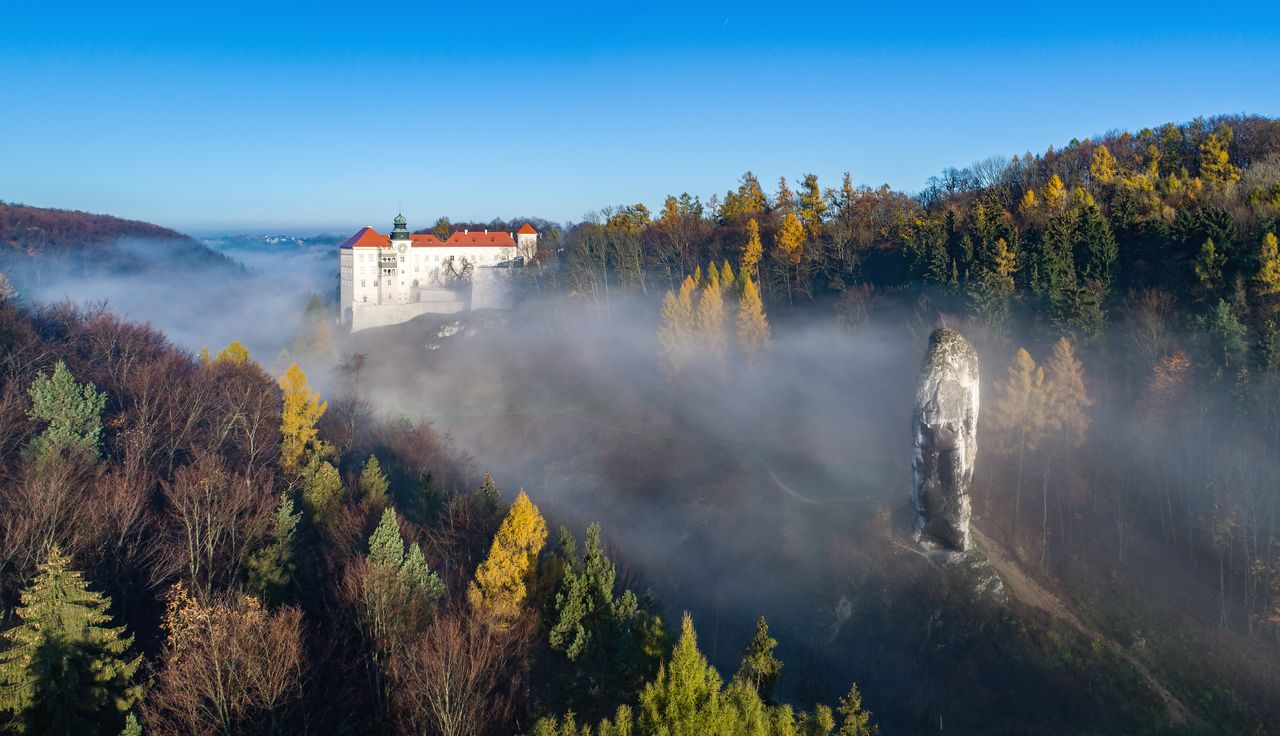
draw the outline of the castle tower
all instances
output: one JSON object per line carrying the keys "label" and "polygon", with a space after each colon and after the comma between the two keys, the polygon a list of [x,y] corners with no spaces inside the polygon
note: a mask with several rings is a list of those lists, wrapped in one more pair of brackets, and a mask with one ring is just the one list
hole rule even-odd
{"label": "castle tower", "polygon": [[[384,274],[389,273],[391,281],[390,289],[384,294],[384,303],[406,303],[410,301],[411,286],[406,261],[411,245],[411,239],[403,213],[399,213],[393,221],[393,227],[390,237],[390,251],[388,256],[384,256]],[[387,270],[389,264],[390,271]]]}
{"label": "castle tower", "polygon": [[516,233],[517,245],[517,254],[523,258],[526,264],[530,263],[537,254],[537,247],[538,233],[529,223],[525,223]]}

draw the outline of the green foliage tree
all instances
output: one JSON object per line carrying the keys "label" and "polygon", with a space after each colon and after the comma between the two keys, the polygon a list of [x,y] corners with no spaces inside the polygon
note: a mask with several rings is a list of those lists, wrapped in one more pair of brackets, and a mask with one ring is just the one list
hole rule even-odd
{"label": "green foliage tree", "polygon": [[1202,291],[1206,294],[1215,294],[1223,283],[1223,267],[1227,258],[1219,252],[1212,238],[1205,240],[1193,264],[1195,276]]}
{"label": "green foliage tree", "polygon": [[816,241],[821,237],[823,221],[827,212],[827,203],[819,186],[817,176],[813,174],[805,174],[799,198],[799,215],[808,237],[811,241]]}
{"label": "green foliage tree", "polygon": [[837,736],[875,736],[879,731],[878,727],[871,723],[873,714],[862,707],[862,697],[856,683],[851,685],[849,693],[840,699],[837,712],[841,717],[840,726],[836,733]]}
{"label": "green foliage tree", "polygon": [[363,498],[374,508],[380,509],[386,507],[389,501],[388,492],[390,485],[386,476],[383,472],[376,456],[370,455],[362,469],[358,482],[358,488]]}
{"label": "green foliage tree", "polygon": [[344,488],[340,473],[334,465],[326,460],[315,458],[304,470],[302,476],[302,501],[312,523],[320,527],[325,527],[331,522],[340,507]]}
{"label": "green foliage tree", "polygon": [[267,601],[280,601],[291,584],[296,568],[294,540],[296,530],[301,514],[295,511],[294,504],[288,493],[283,493],[272,520],[270,537],[265,545],[252,553],[247,563],[249,575],[249,589]]}
{"label": "green foliage tree", "polygon": [[389,506],[383,512],[378,525],[369,539],[369,549],[361,585],[363,606],[362,623],[377,652],[388,655],[406,643],[411,635],[425,627],[433,615],[437,601],[444,594],[444,584],[436,573],[430,569],[419,545],[405,542],[401,534],[395,510]]}
{"label": "green foliage tree", "polygon": [[33,419],[47,422],[46,429],[28,446],[28,452],[36,458],[68,448],[80,448],[94,457],[98,456],[103,427],[101,416],[108,396],[90,383],[79,384],[63,361],[58,361],[51,375],[40,373],[31,385],[29,392],[33,405],[28,415]]}
{"label": "green foliage tree", "polygon": [[0,707],[14,714],[24,733],[73,734],[118,733],[126,714],[141,699],[142,687],[131,683],[142,659],[130,653],[133,641],[121,627],[108,627],[110,599],[89,589],[79,573],[69,569],[69,559],[53,546],[34,579],[21,593],[21,602],[16,611],[20,623],[3,634],[10,647],[0,654]]}
{"label": "green foliage tree", "polygon": [[770,701],[782,668],[782,662],[775,657],[773,652],[778,642],[769,635],[768,626],[764,616],[758,618],[755,636],[745,652],[740,667],[734,678],[751,686],[764,702]]}

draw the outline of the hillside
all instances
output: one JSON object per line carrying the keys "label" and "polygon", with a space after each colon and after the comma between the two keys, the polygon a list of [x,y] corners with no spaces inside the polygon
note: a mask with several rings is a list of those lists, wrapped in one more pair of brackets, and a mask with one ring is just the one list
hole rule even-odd
{"label": "hillside", "polygon": [[133,273],[157,265],[155,258],[161,258],[169,265],[222,269],[235,269],[234,262],[187,235],[149,223],[78,211],[34,207],[0,201],[0,268],[17,274],[19,278],[38,278],[43,273],[70,266],[80,275]]}

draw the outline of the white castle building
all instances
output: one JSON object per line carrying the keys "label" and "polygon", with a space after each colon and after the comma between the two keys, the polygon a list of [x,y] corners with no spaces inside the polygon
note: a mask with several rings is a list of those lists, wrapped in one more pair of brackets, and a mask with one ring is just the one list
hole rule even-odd
{"label": "white castle building", "polygon": [[403,213],[396,217],[390,236],[379,233],[367,225],[340,246],[340,301],[342,322],[351,324],[351,331],[404,322],[426,313],[451,313],[473,309],[510,307],[512,272],[536,256],[538,233],[528,222],[515,233],[465,230],[452,233],[445,242],[431,234],[410,234]]}

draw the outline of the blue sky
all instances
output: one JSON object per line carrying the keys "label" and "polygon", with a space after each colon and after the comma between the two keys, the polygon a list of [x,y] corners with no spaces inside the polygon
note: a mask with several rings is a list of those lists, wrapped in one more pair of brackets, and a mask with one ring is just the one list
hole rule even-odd
{"label": "blue sky", "polygon": [[640,201],[654,207],[668,193],[722,194],[749,168],[772,188],[781,174],[793,180],[810,171],[830,186],[848,169],[857,183],[915,191],[943,167],[1062,145],[1073,138],[1233,111],[1280,116],[1280,3],[1195,4],[1155,3],[992,4],[976,10],[961,3],[648,4],[358,3],[67,3],[12,2],[0,18],[0,200],[101,212],[146,220],[194,233],[267,230],[346,231],[367,223],[385,227],[400,206],[416,227],[444,214],[456,220],[534,215],[566,221],[603,206]]}

